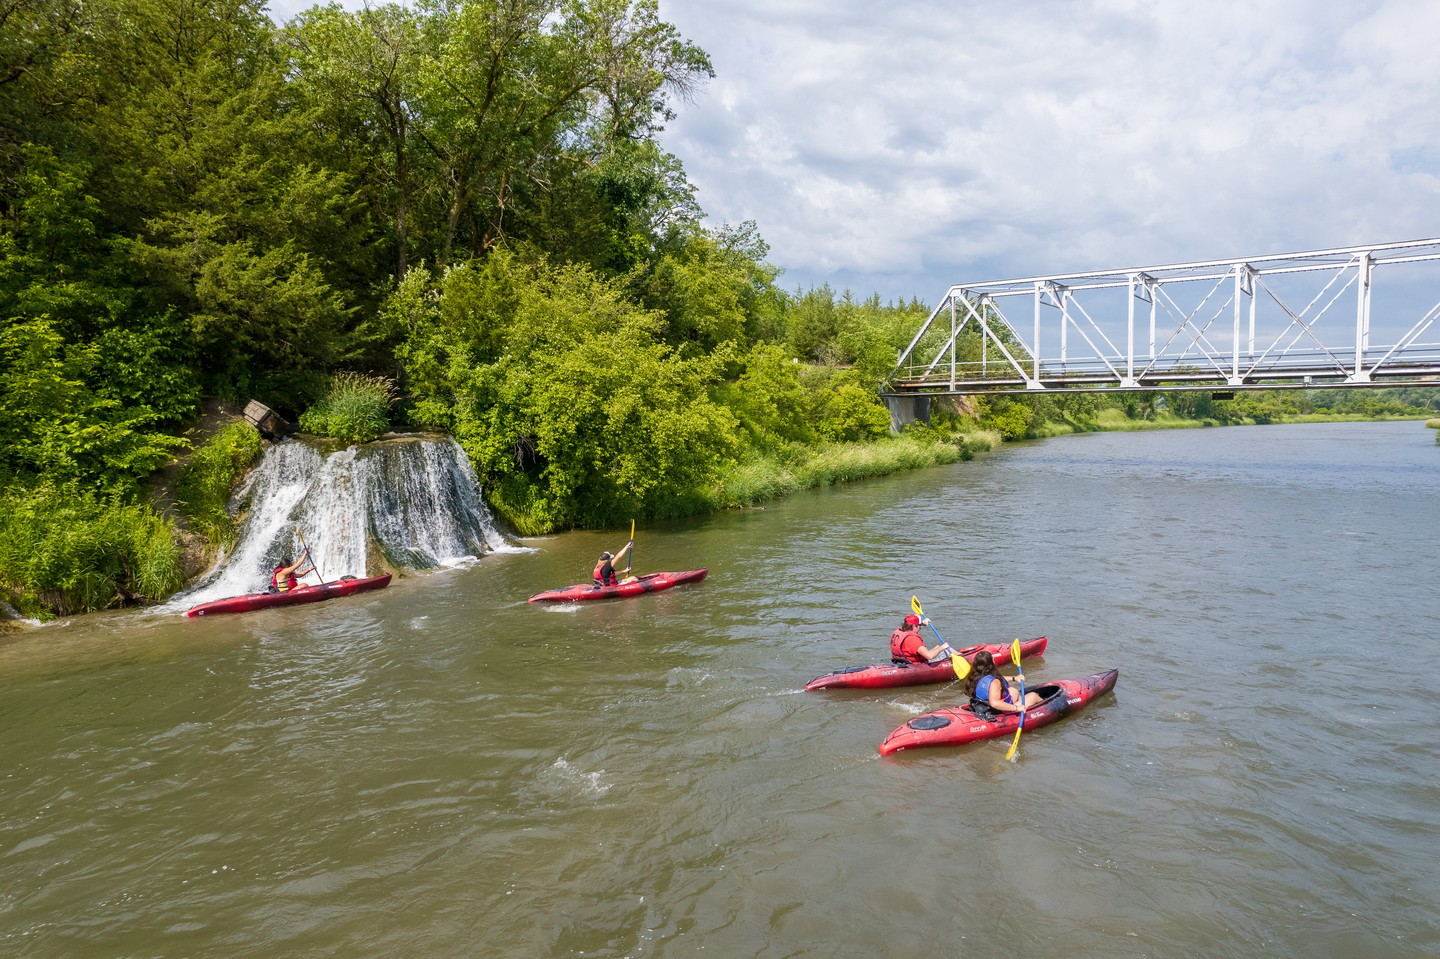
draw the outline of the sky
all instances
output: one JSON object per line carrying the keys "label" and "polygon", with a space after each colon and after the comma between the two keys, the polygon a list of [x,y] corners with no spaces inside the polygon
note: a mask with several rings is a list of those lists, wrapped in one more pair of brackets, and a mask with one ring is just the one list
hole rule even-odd
{"label": "sky", "polygon": [[[682,161],[713,227],[754,220],[788,291],[818,286],[934,305],[956,283],[1348,247],[1440,236],[1440,5],[1426,0],[1148,0],[894,0],[659,0],[661,16],[710,55],[717,75],[677,110],[660,142]],[[280,20],[309,5],[299,0],[275,0],[270,11]]]}

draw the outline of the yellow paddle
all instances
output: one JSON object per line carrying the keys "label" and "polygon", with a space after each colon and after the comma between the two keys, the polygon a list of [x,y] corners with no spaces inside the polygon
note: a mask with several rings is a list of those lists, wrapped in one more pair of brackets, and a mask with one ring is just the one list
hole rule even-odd
{"label": "yellow paddle", "polygon": [[[1020,676],[1020,694],[1019,703],[1021,710],[1019,714],[1020,718],[1014,739],[1006,754],[1006,760],[1013,760],[1017,752],[1024,721],[1025,711],[1025,693],[1023,675],[1023,670]],[[1019,667],[1021,655],[1020,641],[1017,637],[1012,643],[1011,650],[1012,662]]]}
{"label": "yellow paddle", "polygon": [[[954,651],[938,632],[931,622],[930,627],[942,644],[951,650],[951,664],[957,680],[965,677],[970,670],[970,663],[963,657]],[[911,607],[914,613],[923,619],[925,618],[921,605],[916,596],[912,595]]]}
{"label": "yellow paddle", "polygon": [[632,517],[632,524],[629,542],[629,548],[627,554],[627,567],[623,575],[628,575],[631,571],[633,567],[633,544],[635,528],[635,522]]}

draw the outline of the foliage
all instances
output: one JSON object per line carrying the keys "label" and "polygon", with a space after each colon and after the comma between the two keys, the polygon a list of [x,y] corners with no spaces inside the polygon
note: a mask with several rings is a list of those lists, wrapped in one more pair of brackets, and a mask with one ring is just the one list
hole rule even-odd
{"label": "foliage", "polygon": [[1027,398],[1018,398],[1006,395],[992,395],[979,398],[977,405],[979,422],[983,428],[993,429],[1009,440],[1019,439],[1029,436],[1040,421],[1036,408]]}
{"label": "foliage", "polygon": [[228,511],[229,501],[243,475],[261,454],[261,437],[257,430],[247,422],[239,421],[230,424],[220,430],[195,452],[182,470],[177,487],[179,506],[193,527],[203,531],[210,541],[228,546],[234,539],[234,525]]}
{"label": "foliage", "polygon": [[389,411],[396,398],[395,384],[389,378],[346,371],[334,375],[324,396],[301,415],[299,422],[301,428],[314,434],[332,437],[350,443],[363,443],[372,441],[388,430],[390,424]]}
{"label": "foliage", "polygon": [[[728,355],[722,353],[686,359],[657,339],[660,317],[627,303],[616,283],[606,282],[583,267],[525,263],[514,257],[494,256],[481,267],[448,270],[438,283],[436,309],[409,311],[419,321],[402,348],[416,422],[452,429],[475,463],[491,497],[523,531],[610,524],[634,516],[669,512],[732,454],[736,417],[709,397]],[[426,298],[413,287],[398,290],[389,303],[397,311]]]}
{"label": "foliage", "polygon": [[50,611],[66,614],[105,607],[114,603],[164,597],[182,584],[180,554],[171,525],[147,506],[125,500],[120,494],[100,495],[73,482],[58,484],[45,483],[31,490],[13,487],[0,492],[0,586],[13,593],[18,607],[27,614],[44,614]]}
{"label": "foliage", "polygon": [[747,436],[749,444],[761,450],[774,450],[788,443],[812,443],[819,437],[811,420],[812,400],[802,375],[804,371],[798,361],[789,357],[786,351],[777,345],[763,343],[755,346],[738,362],[739,372],[720,389],[719,396],[737,417]]}
{"label": "foliage", "polygon": [[47,319],[18,322],[0,330],[0,471],[12,476],[81,480],[108,487],[116,482],[148,474],[168,459],[173,450],[187,445],[185,441],[150,429],[161,416],[144,406],[134,410],[106,390],[92,387],[90,379],[100,363],[97,348],[68,345]]}

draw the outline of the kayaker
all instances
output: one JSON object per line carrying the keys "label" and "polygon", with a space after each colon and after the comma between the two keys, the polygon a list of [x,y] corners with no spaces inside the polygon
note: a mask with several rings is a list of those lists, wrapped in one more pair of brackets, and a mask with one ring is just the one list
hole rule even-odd
{"label": "kayaker", "polygon": [[309,560],[309,552],[307,547],[302,553],[300,557],[293,565],[277,567],[272,574],[271,590],[276,591],[287,591],[295,589],[301,585],[298,578],[315,570],[313,562],[307,567],[303,569],[299,568]]}
{"label": "kayaker", "polygon": [[[997,672],[992,654],[984,649],[975,654],[971,664],[971,669],[964,682],[964,689],[969,696],[972,709],[980,718],[990,718],[989,714],[1005,712],[1018,713],[1038,704],[1042,698],[1039,694],[1029,691],[1025,693],[1024,707],[1017,705],[1016,700],[1020,688],[1019,684],[1013,684]],[[1023,682],[1023,670],[1016,675]]]}
{"label": "kayaker", "polygon": [[615,573],[614,567],[619,557],[625,556],[633,547],[633,540],[628,542],[613,554],[608,551],[602,551],[592,574],[595,588],[620,585]]}
{"label": "kayaker", "polygon": [[905,616],[902,625],[893,631],[890,638],[890,645],[893,661],[897,663],[928,663],[946,651],[945,644],[938,644],[934,648],[924,646],[924,641],[917,628],[931,624],[929,620],[912,613]]}

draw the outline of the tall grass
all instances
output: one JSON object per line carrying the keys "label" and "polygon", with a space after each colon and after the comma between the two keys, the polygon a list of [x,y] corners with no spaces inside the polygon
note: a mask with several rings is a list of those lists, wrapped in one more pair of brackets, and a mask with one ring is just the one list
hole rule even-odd
{"label": "tall grass", "polygon": [[903,435],[868,443],[835,444],[817,447],[792,447],[785,456],[766,456],[740,463],[721,478],[708,496],[710,508],[737,508],[751,506],[805,489],[842,483],[909,470],[948,464],[970,459],[976,450],[992,448],[988,439],[978,436],[955,436],[948,441]]}
{"label": "tall grass", "polygon": [[179,506],[193,528],[203,534],[214,544],[228,546],[233,542],[235,533],[233,521],[228,512],[228,502],[239,481],[261,453],[261,437],[257,430],[247,422],[239,421],[224,427],[194,454],[181,473],[176,492]]}
{"label": "tall grass", "polygon": [[325,396],[300,416],[299,425],[305,431],[354,443],[371,442],[389,429],[389,410],[397,396],[394,382],[388,378],[351,372],[342,372],[335,375]]}
{"label": "tall grass", "polygon": [[118,494],[98,495],[72,483],[43,485],[33,489],[11,488],[0,492],[0,585],[23,613],[42,617],[98,609],[144,599],[157,599],[176,591],[183,583],[181,554],[172,525],[146,505],[127,501]]}

